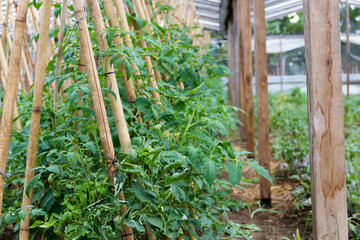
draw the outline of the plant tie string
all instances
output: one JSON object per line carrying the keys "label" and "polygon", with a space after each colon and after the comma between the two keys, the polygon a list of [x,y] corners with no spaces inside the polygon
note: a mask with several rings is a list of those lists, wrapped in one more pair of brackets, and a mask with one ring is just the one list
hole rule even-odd
{"label": "plant tie string", "polygon": [[[115,72],[114,72],[109,72],[102,74],[106,76],[108,75],[113,74],[115,74]],[[111,86],[110,84],[110,88],[111,90]]]}
{"label": "plant tie string", "polygon": [[[116,169],[117,167],[116,163],[119,162],[114,156],[114,159],[109,156],[106,157],[109,158],[111,161],[106,162],[106,164],[108,167],[109,170],[113,165]],[[111,164],[110,165],[110,166],[107,165]]]}
{"label": "plant tie string", "polygon": [[121,235],[121,239],[124,237],[126,237],[126,240],[128,236],[132,236],[134,233],[133,232],[131,233]]}
{"label": "plant tie string", "polygon": [[0,170],[0,173],[3,177],[5,181],[7,178],[8,178],[5,173]]}

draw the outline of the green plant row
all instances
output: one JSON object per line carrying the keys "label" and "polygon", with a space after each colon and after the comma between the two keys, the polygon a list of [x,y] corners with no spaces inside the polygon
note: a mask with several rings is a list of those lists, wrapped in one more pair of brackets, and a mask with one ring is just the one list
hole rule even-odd
{"label": "green plant row", "polygon": [[[301,92],[298,88],[288,93],[282,93],[272,94],[269,96],[270,108],[270,124],[273,154],[276,159],[281,159],[287,163],[288,171],[279,176],[284,178],[293,180],[299,184],[293,195],[297,200],[297,212],[305,221],[309,231],[311,227],[311,194],[310,171],[310,163],[308,157],[309,149],[306,94]],[[360,162],[360,149],[358,137],[360,133],[360,112],[359,108],[360,102],[360,95],[350,95],[350,97],[344,97],[345,150],[346,166],[347,199],[348,205],[349,227],[349,233],[350,239],[359,239],[360,235],[360,194],[359,190],[360,184],[359,170]]]}
{"label": "green plant row", "polygon": [[[43,97],[36,175],[29,183],[26,190],[34,189],[33,202],[31,208],[31,239],[120,239],[125,224],[133,229],[135,239],[146,239],[145,224],[149,227],[156,239],[169,238],[197,239],[242,238],[250,239],[252,231],[257,230],[256,226],[235,224],[228,219],[227,212],[232,209],[242,207],[242,203],[227,198],[232,191],[230,187],[239,183],[243,166],[247,164],[269,179],[267,172],[252,160],[239,160],[240,153],[234,151],[229,141],[223,140],[238,127],[237,108],[228,105],[221,78],[229,73],[227,68],[218,62],[223,60],[214,58],[214,50],[207,46],[194,46],[189,32],[193,29],[172,24],[166,29],[153,22],[147,22],[132,15],[128,16],[129,23],[136,21],[140,27],[150,25],[154,29],[145,34],[134,32],[126,33],[118,27],[108,28],[105,33],[110,49],[102,53],[98,48],[92,21],[88,14],[87,18],[93,48],[97,61],[103,57],[110,58],[115,70],[133,148],[127,155],[122,153],[108,99],[104,99],[114,144],[117,154],[116,158],[119,169],[115,176],[115,186],[109,185],[97,125],[91,105],[90,92],[86,74],[76,71],[80,52],[78,30],[76,25],[67,25],[63,46],[61,75],[55,79],[55,56],[46,69],[46,81]],[[23,128],[22,132],[12,131],[9,155],[3,212],[0,225],[2,233],[10,225],[17,234],[20,221],[25,216],[21,203],[29,131],[32,100],[32,90],[27,93],[19,92],[18,107]],[[128,104],[119,69],[120,64],[124,64],[128,78],[141,79],[144,85],[136,88],[138,98],[132,106]],[[143,55],[150,55],[154,61],[154,68],[169,77],[168,82],[158,82],[159,89],[154,89],[150,86]],[[53,98],[50,86],[57,78],[60,87],[65,80],[74,79],[73,85],[64,88],[65,98],[60,99],[57,110],[53,109]],[[112,41],[114,36],[130,34],[135,49],[130,49],[123,45],[115,46]],[[112,86],[106,86],[102,66],[97,66],[103,93],[112,92]],[[156,105],[150,94],[154,90],[158,91],[162,105]],[[158,4],[154,12],[168,12],[172,8]],[[143,38],[152,49],[140,49],[138,42]],[[61,4],[54,4],[55,12],[58,17],[61,10]],[[54,39],[59,29],[51,29],[49,36]],[[129,211],[125,214],[121,214],[121,207],[126,203]],[[120,201],[118,195],[124,190],[126,202]],[[140,74],[135,74],[131,62],[138,66]],[[136,116],[143,115],[144,123],[138,123]],[[185,90],[177,87],[180,81],[184,82]],[[158,41],[166,38],[166,33],[172,37],[169,41]],[[69,5],[68,11],[73,17],[73,7]],[[224,171],[229,175],[229,181],[223,178]],[[126,1],[127,7],[132,7],[132,1]],[[81,111],[81,116],[74,115],[75,111]],[[40,8],[41,4],[34,5]],[[31,41],[36,41],[36,36]]]}

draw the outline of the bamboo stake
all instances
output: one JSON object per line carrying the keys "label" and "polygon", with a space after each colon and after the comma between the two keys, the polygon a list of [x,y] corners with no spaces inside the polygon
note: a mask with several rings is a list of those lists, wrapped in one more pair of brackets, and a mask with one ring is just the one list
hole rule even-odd
{"label": "bamboo stake", "polygon": [[[121,26],[123,27],[125,31],[129,31],[129,27],[127,21],[125,10],[123,6],[123,4],[124,4],[122,0],[115,0],[115,5],[117,9],[117,12],[120,16],[121,21],[122,19]],[[150,83],[153,88],[157,88],[157,85],[155,80],[155,76],[152,65],[150,56],[144,56],[144,59],[146,63],[146,68],[150,78]],[[132,44],[129,36],[125,35],[124,39],[126,40],[124,41],[127,46],[132,48]],[[159,101],[160,98],[159,93],[155,91],[151,91],[152,97]],[[146,44],[144,40],[140,40],[139,42],[140,46],[143,50],[147,48]],[[158,105],[161,105],[161,102],[157,101],[153,102]],[[135,21],[133,25],[136,25]],[[144,16],[144,15],[145,14],[141,15]]]}
{"label": "bamboo stake", "polygon": [[31,118],[27,158],[24,184],[23,197],[22,207],[25,212],[25,219],[21,221],[20,228],[20,240],[28,240],[30,231],[29,229],[30,221],[30,215],[31,215],[29,206],[32,204],[33,187],[27,196],[26,189],[29,182],[35,174],[36,160],[39,132],[40,127],[41,109],[43,88],[45,72],[48,36],[50,22],[51,6],[52,0],[44,0],[42,8],[42,23],[40,28],[40,32],[38,54],[36,67],[34,91]]}
{"label": "bamboo stake", "polygon": [[[132,78],[127,79],[127,76],[126,71],[123,64],[120,65],[120,70],[123,81],[123,82],[128,99],[130,103],[134,102],[136,99],[136,95]],[[110,0],[104,0],[103,2],[106,13],[107,16],[111,18],[109,22],[111,27],[117,26],[121,26],[115,14],[113,2]],[[120,37],[116,36],[118,37],[114,37],[114,43],[117,45],[122,45],[123,43]]]}
{"label": "bamboo stake", "polygon": [[[107,92],[107,97],[110,98],[111,104],[119,139],[124,152],[126,153],[130,150],[131,142],[123,109],[120,95],[118,90],[118,86],[115,75],[113,67],[110,63],[110,58],[104,59],[106,57],[102,58],[104,71],[106,75],[106,82],[107,86],[111,86],[111,90],[115,93],[116,98],[111,94]],[[101,35],[105,30],[105,26],[103,20],[100,8],[98,1],[92,0],[87,0],[94,26],[96,35],[100,50],[103,51],[107,50],[109,47],[105,38],[105,35]]]}
{"label": "bamboo stake", "polygon": [[75,17],[76,17],[79,30],[80,42],[81,51],[84,56],[84,60],[87,71],[88,78],[95,115],[98,125],[102,144],[107,163],[111,164],[108,170],[109,183],[113,184],[113,177],[117,169],[116,165],[112,164],[112,160],[110,158],[114,159],[115,155],[111,135],[107,118],[100,85],[93,53],[91,46],[91,43],[85,16],[83,1],[81,0],[73,0],[73,3],[75,11]]}
{"label": "bamboo stake", "polygon": [[[26,56],[28,58],[32,72],[34,73],[35,71],[35,65],[30,52],[29,47],[26,36],[25,31],[23,36],[24,40],[24,44]],[[17,10],[17,3],[13,0],[14,5],[16,12]],[[13,20],[14,18],[12,14],[11,15],[11,19]],[[25,19],[25,28],[26,26],[26,20],[28,19]]]}
{"label": "bamboo stake", "polygon": [[[0,41],[0,63],[4,76],[8,76],[9,72],[8,65],[6,60],[4,51],[3,47]],[[14,124],[18,129],[20,131],[22,131],[22,127],[21,124],[20,119],[17,119]],[[14,118],[18,117],[19,115],[17,107],[15,102],[14,107]],[[3,87],[5,93],[6,91],[6,82],[4,78],[1,78],[1,80]]]}
{"label": "bamboo stake", "polygon": [[3,34],[7,32],[7,26],[10,8],[10,4],[9,0],[7,0],[6,10],[5,17],[3,23],[3,28],[2,33],[3,31],[2,38],[2,46],[6,46],[5,45],[6,34]]}
{"label": "bamboo stake", "polygon": [[[155,80],[156,78],[155,74],[151,60],[150,56],[147,55],[143,57],[146,63],[146,68],[148,73],[150,77],[150,83],[153,88],[157,88],[157,84]],[[140,18],[147,20],[143,8],[140,1],[139,0],[135,0],[134,3],[135,3],[135,7],[137,10]],[[145,41],[146,40],[140,39],[139,42],[141,48],[143,49],[147,49],[147,45]],[[152,97],[159,101],[160,98],[158,92],[154,91],[152,91]],[[136,22],[133,22],[135,29],[139,29]],[[161,102],[157,101],[154,103],[161,106]],[[144,34],[145,29],[143,27],[142,31]]]}
{"label": "bamboo stake", "polygon": [[31,10],[32,18],[31,17],[32,21],[33,26],[34,25],[36,33],[40,32],[39,31],[39,28],[37,22],[35,13],[34,8],[32,5],[30,9]]}
{"label": "bamboo stake", "polygon": [[28,65],[24,52],[25,51],[22,51],[21,56],[21,61],[23,68],[25,72],[25,78],[26,84],[26,88],[23,89],[27,92],[28,92],[31,85],[31,76]]}
{"label": "bamboo stake", "polygon": [[[56,60],[56,64],[55,77],[57,77],[60,75],[60,71],[62,59],[61,60],[62,50],[62,44],[64,36],[65,24],[66,13],[67,5],[67,0],[63,0],[63,3],[61,13],[61,23],[59,35],[60,35],[59,38],[58,45],[59,43]],[[53,108],[56,109],[57,109],[58,97],[58,82],[56,79],[54,83],[53,94]],[[63,97],[65,97],[62,90]],[[61,89],[63,90],[63,86]]]}
{"label": "bamboo stake", "polygon": [[[116,98],[111,94],[107,92],[107,97],[110,98],[111,106],[113,113],[116,127],[118,134],[119,139],[124,153],[128,153],[131,149],[131,141],[123,109],[116,79],[112,65],[110,63],[110,58],[102,59],[104,70],[106,73],[106,82],[108,86],[112,86],[111,88],[115,94]],[[104,33],[105,27],[100,8],[98,1],[92,0],[87,0],[88,4],[93,21],[94,26],[100,50],[105,51],[108,47],[108,45],[104,35],[102,36],[103,31]],[[124,235],[132,234],[133,230],[129,226],[125,226]],[[123,204],[122,210],[125,214],[127,211],[127,206]],[[121,191],[121,200],[125,200],[123,191]],[[132,235],[128,238],[133,239]]]}
{"label": "bamboo stake", "polygon": [[0,217],[1,215],[2,206],[4,190],[5,174],[7,162],[8,151],[11,132],[11,125],[14,112],[14,107],[17,96],[17,92],[19,83],[19,79],[20,61],[25,26],[27,10],[27,0],[19,0],[19,9],[18,9],[14,31],[14,42],[12,51],[10,59],[10,64],[8,77],[7,84],[7,90],[4,97],[4,104],[0,130],[0,170],[2,175],[3,175],[0,179]]}
{"label": "bamboo stake", "polygon": [[[75,15],[78,24],[80,40],[80,44],[82,51],[84,55],[85,63],[87,70],[88,79],[90,87],[91,95],[96,118],[98,123],[101,141],[104,150],[104,154],[106,158],[107,165],[110,165],[107,170],[109,181],[113,186],[114,182],[113,178],[117,170],[117,166],[114,162],[115,156],[112,140],[107,118],[99,81],[95,62],[93,52],[91,48],[91,44],[90,37],[86,20],[85,16],[84,7],[82,0],[73,0]],[[133,233],[131,227],[125,228],[127,234],[127,238],[131,240],[133,239]],[[126,200],[122,191],[120,195],[120,200]],[[125,204],[122,209],[127,210]]]}

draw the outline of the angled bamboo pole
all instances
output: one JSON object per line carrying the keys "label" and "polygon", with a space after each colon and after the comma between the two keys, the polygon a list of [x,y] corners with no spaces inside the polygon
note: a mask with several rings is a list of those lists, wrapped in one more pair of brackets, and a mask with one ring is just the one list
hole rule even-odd
{"label": "angled bamboo pole", "polygon": [[32,108],[30,129],[28,147],[25,175],[22,207],[25,212],[25,219],[21,221],[20,228],[20,240],[28,240],[30,231],[29,227],[30,223],[30,209],[28,206],[32,205],[32,200],[33,190],[32,188],[27,196],[26,189],[29,182],[35,174],[36,161],[38,142],[40,125],[41,111],[42,97],[45,73],[47,48],[50,17],[52,0],[44,0],[42,7],[42,23],[40,29],[38,54],[36,66],[35,80],[33,101]]}
{"label": "angled bamboo pole", "polygon": [[3,199],[4,190],[5,174],[7,162],[8,151],[11,132],[11,128],[12,120],[14,112],[14,107],[17,96],[19,81],[20,60],[23,41],[24,31],[26,19],[27,9],[27,0],[19,0],[19,6],[15,22],[13,46],[10,59],[10,63],[9,72],[7,80],[7,89],[5,93],[4,100],[3,115],[2,115],[0,131],[0,169],[1,173],[0,182],[0,217],[1,214]]}
{"label": "angled bamboo pole", "polygon": [[[123,0],[115,0],[115,4],[117,11],[117,12],[120,16],[121,22],[121,26],[125,28],[124,31],[129,31],[125,10],[123,4]],[[150,78],[150,83],[153,88],[157,88],[157,85],[155,79],[155,74],[153,70],[152,64],[150,56],[144,56],[144,59],[146,63],[146,68]],[[152,97],[159,101],[160,98],[159,93],[155,91],[151,91]],[[125,44],[132,47],[131,41],[129,37],[125,36],[124,39]],[[140,46],[143,50],[147,48],[146,43],[144,40],[139,40]],[[161,106],[161,102],[157,101],[153,102]],[[144,13],[142,16],[144,17]]]}
{"label": "angled bamboo pole", "polygon": [[[153,68],[153,65],[151,61],[151,57],[145,54],[144,59],[146,63],[146,68],[150,78],[150,83],[153,88],[157,88],[156,78],[158,80],[161,80],[157,78],[156,77],[155,72]],[[146,20],[146,16],[144,12],[144,9],[140,1],[141,0],[135,0],[134,2],[136,11],[138,12],[138,17],[139,17]],[[141,39],[140,38],[139,43],[141,48],[145,50],[147,47],[145,40]],[[157,100],[161,99],[160,98],[159,94],[155,91],[152,91],[152,96]],[[138,22],[133,22],[135,30],[139,30],[137,23]],[[141,29],[141,32],[143,32],[143,34],[146,29],[146,27]],[[156,100],[155,104],[161,105],[161,102],[157,101]]]}
{"label": "angled bamboo pole", "polygon": [[[36,33],[40,32],[39,31],[39,28],[37,23],[36,16],[34,9],[34,6],[31,6],[30,8],[32,16],[32,24],[34,25]],[[28,0],[30,1],[32,0]]]}
{"label": "angled bamboo pole", "polygon": [[[8,76],[9,71],[7,62],[5,56],[4,50],[2,45],[0,41],[0,63],[4,76]],[[17,119],[14,125],[19,129],[17,130],[22,131],[22,127],[21,124],[20,119]],[[14,107],[14,118],[18,117],[19,115],[17,107],[15,102]],[[4,90],[5,93],[6,91],[6,83],[5,79],[1,78],[1,82],[3,86]]]}
{"label": "angled bamboo pole", "polygon": [[23,68],[25,72],[25,76],[26,88],[24,88],[25,92],[28,92],[31,85],[31,76],[29,68],[28,63],[25,56],[24,51],[22,51],[21,56],[21,61]]}
{"label": "angled bamboo pole", "polygon": [[[131,141],[122,105],[115,74],[109,58],[102,58],[103,67],[106,75],[106,82],[111,88],[115,94],[116,98],[111,94],[109,92],[106,96],[110,98],[111,106],[119,139],[124,153],[128,153],[131,149]],[[103,20],[100,7],[98,1],[94,0],[87,0],[90,11],[92,17],[95,30],[100,50],[105,51],[108,47],[108,45],[104,35],[102,35],[105,29],[105,25]],[[132,233],[132,228],[125,226],[124,236]],[[127,206],[123,204],[122,210],[125,214],[127,211]],[[122,200],[125,200],[123,191],[121,191],[121,196]],[[131,239],[134,237],[130,237]]]}
{"label": "angled bamboo pole", "polygon": [[[128,99],[129,102],[132,103],[136,100],[136,95],[132,78],[127,78],[126,70],[125,70],[123,62],[120,66],[120,70],[123,81],[123,82]],[[115,10],[113,2],[110,0],[104,0],[103,2],[106,13],[106,15],[110,18],[109,22],[111,27],[120,26],[120,24],[117,18],[114,10]],[[114,37],[114,43],[118,45],[122,45],[123,43],[122,39],[118,36]]]}
{"label": "angled bamboo pole", "polygon": [[[99,129],[101,141],[105,156],[108,167],[107,172],[109,181],[113,186],[114,182],[113,178],[117,170],[117,166],[115,160],[115,154],[109,126],[108,122],[105,108],[102,95],[101,88],[96,67],[93,51],[92,52],[90,37],[86,20],[86,17],[84,9],[84,5],[82,0],[73,0],[74,11],[78,26],[79,29],[80,43],[81,48],[84,55],[85,65],[86,65],[88,78],[94,110]],[[133,240],[133,233],[130,227],[125,228],[127,239]],[[121,191],[120,199],[125,201],[125,197]],[[122,209],[127,210],[125,204]]]}
{"label": "angled bamboo pole", "polygon": [[[62,44],[64,36],[65,24],[66,14],[67,4],[67,0],[63,0],[61,14],[61,22],[59,35],[59,39],[58,44],[59,44],[56,58],[56,62],[55,77],[58,77],[60,74],[60,70],[62,61],[61,57],[62,53]],[[53,94],[53,108],[56,109],[57,109],[58,97],[58,82],[56,79],[54,83]],[[63,88],[60,89],[63,90]],[[63,97],[65,97],[64,94]]]}
{"label": "angled bamboo pole", "polygon": [[2,46],[5,46],[6,34],[3,33],[7,33],[8,21],[9,14],[10,8],[10,4],[12,4],[8,1],[10,0],[7,0],[6,9],[5,17],[3,21],[3,28],[2,33],[3,31],[2,38],[1,43],[2,41]]}
{"label": "angled bamboo pole", "polygon": [[[24,40],[23,44],[25,49],[24,49],[28,62],[29,60],[30,66],[30,67],[33,73],[35,73],[35,65],[33,60],[32,57],[28,43],[27,38],[25,32],[24,32],[23,36]],[[17,11],[18,7],[17,3],[13,0],[15,10]],[[14,16],[12,14],[12,10],[10,16],[10,17],[12,21],[15,21],[17,20],[14,20]],[[26,27],[26,20],[28,19],[25,19],[25,29]]]}
{"label": "angled bamboo pole", "polygon": [[[113,113],[116,127],[121,145],[123,148],[123,152],[128,153],[129,149],[130,151],[131,142],[124,113],[116,79],[113,67],[110,63],[110,58],[102,57],[102,63],[106,77],[106,85],[114,92],[116,97],[109,93],[107,93],[107,97],[110,98],[111,106]],[[105,38],[105,35],[101,35],[105,30],[105,26],[103,20],[99,4],[97,0],[87,0],[90,12],[92,18],[99,47],[101,51],[106,51],[109,47]]]}
{"label": "angled bamboo pole", "polygon": [[92,101],[96,119],[98,123],[99,130],[101,142],[106,160],[106,162],[110,165],[107,171],[110,183],[113,184],[113,177],[117,169],[116,164],[112,164],[112,159],[114,159],[115,155],[109,126],[102,94],[95,61],[93,51],[92,51],[90,38],[88,28],[86,21],[83,0],[73,0],[74,9],[78,27],[79,29],[80,43],[81,51],[84,56],[84,62],[86,67],[91,94]]}

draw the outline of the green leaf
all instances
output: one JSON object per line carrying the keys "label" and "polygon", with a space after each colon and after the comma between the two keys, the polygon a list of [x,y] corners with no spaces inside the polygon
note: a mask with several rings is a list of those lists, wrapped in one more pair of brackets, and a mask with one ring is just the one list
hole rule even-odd
{"label": "green leaf", "polygon": [[185,201],[188,201],[188,198],[186,193],[178,186],[174,184],[170,184],[171,191],[177,200],[181,203]]}
{"label": "green leaf", "polygon": [[31,215],[36,216],[45,216],[48,214],[46,212],[41,209],[32,209],[31,211]]}
{"label": "green leaf", "polygon": [[166,178],[166,185],[185,179],[187,175],[188,169],[186,169],[182,172],[178,173],[174,173],[174,174],[170,176],[168,175]]}
{"label": "green leaf", "polygon": [[140,18],[133,16],[133,19],[137,22],[139,29],[143,28],[147,23],[147,21],[141,18]]}
{"label": "green leaf", "polygon": [[235,161],[231,161],[227,166],[227,171],[229,175],[229,179],[230,183],[234,186],[240,181],[242,174],[242,165],[240,161],[236,160]]}
{"label": "green leaf", "polygon": [[218,171],[216,165],[214,161],[213,161],[209,158],[203,158],[202,170],[203,170],[204,175],[205,179],[209,185],[212,185],[214,182],[216,178],[217,172]]}
{"label": "green leaf", "polygon": [[152,217],[146,214],[143,214],[141,215],[148,224],[152,225],[161,229],[163,229],[163,222],[160,218]]}
{"label": "green leaf", "polygon": [[202,84],[197,87],[188,91],[186,94],[186,95],[190,95],[195,93],[200,90],[200,88],[206,83],[204,82],[202,83],[200,83]]}
{"label": "green leaf", "polygon": [[95,145],[94,142],[91,141],[84,144],[84,146],[90,150],[93,154],[96,154],[97,150]]}
{"label": "green leaf", "polygon": [[131,227],[131,228],[136,230],[136,231],[141,233],[145,233],[145,229],[143,225],[142,226],[141,222],[133,220],[134,219],[125,219],[124,224],[130,227]]}
{"label": "green leaf", "polygon": [[185,102],[181,101],[177,103],[173,106],[173,108],[176,112],[180,112],[184,110],[186,106]]}
{"label": "green leaf", "polygon": [[85,142],[89,142],[90,138],[88,135],[84,134],[79,134],[79,137],[81,141],[87,143]]}
{"label": "green leaf", "polygon": [[68,97],[70,103],[72,106],[75,102],[76,101],[78,100],[78,93],[75,91],[74,91],[70,93]]}
{"label": "green leaf", "polygon": [[26,191],[25,191],[27,196],[29,197],[29,194],[31,190],[37,183],[41,177],[41,174],[43,173],[38,173],[40,174],[35,175],[28,183],[26,187]]}
{"label": "green leaf", "polygon": [[139,200],[143,202],[147,202],[153,204],[155,204],[155,201],[154,196],[145,191],[145,189],[139,184],[135,182],[132,183],[132,188],[136,196]]}
{"label": "green leaf", "polygon": [[61,8],[56,8],[54,11],[55,18],[59,18],[58,17],[61,12]]}
{"label": "green leaf", "polygon": [[46,168],[48,171],[53,172],[59,174],[60,174],[61,170],[61,168],[57,165],[52,165]]}
{"label": "green leaf", "polygon": [[54,203],[54,199],[53,192],[51,189],[44,197],[42,201],[41,206],[45,211],[49,211]]}
{"label": "green leaf", "polygon": [[268,172],[268,170],[267,170],[254,161],[248,160],[248,165],[253,169],[259,174],[264,177],[272,184],[273,184],[272,180]]}
{"label": "green leaf", "polygon": [[76,153],[74,152],[68,152],[67,155],[67,159],[70,160],[74,159],[76,157]]}

